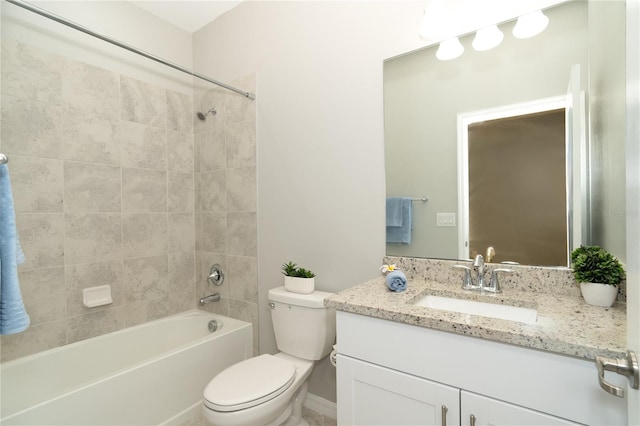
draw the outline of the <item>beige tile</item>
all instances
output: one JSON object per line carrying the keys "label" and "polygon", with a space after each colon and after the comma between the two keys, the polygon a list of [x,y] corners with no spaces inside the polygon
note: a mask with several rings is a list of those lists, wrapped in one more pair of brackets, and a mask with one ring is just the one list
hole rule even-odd
{"label": "beige tile", "polygon": [[126,325],[128,327],[155,320],[189,310],[195,308],[195,302],[193,296],[193,292],[183,292],[152,301],[142,301],[129,304],[126,307]]}
{"label": "beige tile", "polygon": [[[256,101],[253,101],[241,95],[229,92],[226,97],[226,103],[225,124],[233,124],[250,120],[254,120],[256,117]],[[234,80],[233,86],[239,88],[244,91],[254,93],[255,95],[256,85],[255,73]]]}
{"label": "beige tile", "polygon": [[[109,309],[123,304],[123,265],[121,261],[93,263],[74,265],[69,265],[65,267],[65,277],[67,293],[67,315],[73,316],[105,309]],[[83,290],[86,288],[104,285],[109,285],[111,288],[112,304],[91,308],[85,307],[83,303]]]}
{"label": "beige tile", "polygon": [[220,212],[227,212],[226,185],[226,174],[224,170],[217,170],[219,171],[206,172],[202,172],[197,175],[199,179],[199,207],[201,211]]}
{"label": "beige tile", "polygon": [[326,416],[305,407],[303,407],[302,414],[302,418],[308,422],[309,426],[337,426],[337,420],[327,416]]}
{"label": "beige tile", "polygon": [[18,213],[16,216],[16,222],[20,241],[25,257],[25,261],[20,267],[21,270],[56,266],[63,266],[65,259],[65,250],[64,246],[65,228],[63,213]]}
{"label": "beige tile", "polygon": [[124,310],[122,306],[116,308],[108,309],[71,317],[68,319],[67,332],[67,342],[71,343],[117,331],[124,328]]}
{"label": "beige tile", "polygon": [[226,279],[229,290],[228,291],[229,297],[235,299],[253,303],[258,303],[258,292],[257,285],[258,281],[257,268],[257,258],[253,257],[227,256],[227,275]]}
{"label": "beige tile", "polygon": [[12,97],[2,94],[1,107],[1,118],[2,126],[1,130],[2,148],[4,153],[30,155],[51,158],[60,158],[62,127],[62,107]]}
{"label": "beige tile", "polygon": [[85,114],[92,114],[107,118],[115,119],[119,118],[119,94],[120,90],[119,75],[108,70],[91,65],[75,61],[67,60],[62,73],[62,93],[63,103],[70,113]]}
{"label": "beige tile", "polygon": [[167,209],[167,187],[166,172],[162,171],[142,169],[122,168],[122,180],[123,184],[122,193],[122,212],[165,212]]}
{"label": "beige tile", "polygon": [[15,208],[15,212],[63,212],[63,168],[61,160],[14,155],[11,159],[10,168],[10,174]]}
{"label": "beige tile", "polygon": [[110,214],[65,214],[65,264],[88,263],[117,260],[121,259],[121,246],[122,242],[121,223],[121,215],[117,213]]}
{"label": "beige tile", "polygon": [[197,133],[195,136],[195,142],[198,147],[199,157],[199,171],[202,172],[224,169],[226,166],[227,157],[225,143],[225,134],[221,125],[217,125],[209,131],[201,133]]}
{"label": "beige tile", "polygon": [[121,121],[118,124],[116,131],[116,137],[122,149],[122,166],[126,167],[141,168],[160,170],[166,170],[166,130],[159,128],[137,123]]}
{"label": "beige tile", "polygon": [[61,76],[63,59],[58,55],[18,42],[6,38],[2,39],[2,64],[1,71],[2,93],[18,97],[57,105],[61,104]]}
{"label": "beige tile", "polygon": [[194,135],[190,133],[180,132],[172,130],[167,130],[167,169],[169,170],[187,173],[194,173]]}
{"label": "beige tile", "polygon": [[168,196],[168,212],[193,212],[195,208],[194,173],[167,172]]}
{"label": "beige tile", "polygon": [[0,361],[4,362],[24,356],[65,345],[66,343],[66,336],[67,320],[61,320],[31,326],[24,332],[12,335],[6,335],[0,336],[1,356]]}
{"label": "beige tile", "polygon": [[168,295],[168,263],[166,255],[150,257],[124,260],[124,288],[125,300],[128,302],[134,302],[160,299]]}
{"label": "beige tile", "polygon": [[248,256],[257,256],[257,220],[256,213],[228,213],[227,220],[228,231],[227,236],[227,253],[231,255]]}
{"label": "beige tile", "polygon": [[47,268],[27,270],[19,272],[19,279],[22,296],[26,311],[30,318],[32,325],[59,320],[66,318],[66,292],[63,266],[62,267]]}
{"label": "beige tile", "polygon": [[117,121],[86,114],[65,114],[63,118],[62,139],[62,158],[70,160],[81,161],[93,163],[119,165],[121,153],[121,140],[116,137]]}
{"label": "beige tile", "polygon": [[64,179],[65,211],[72,213],[99,212],[121,212],[121,169],[117,166],[65,161],[64,166]]}
{"label": "beige tile", "polygon": [[166,103],[167,101],[167,128],[173,130],[185,132],[193,132],[193,101],[191,96],[170,90],[167,90]]}
{"label": "beige tile", "polygon": [[234,299],[228,299],[229,307],[228,316],[233,318],[252,323],[253,327],[253,348],[259,350],[259,342],[258,338],[259,334],[258,321],[258,307],[256,303],[252,303],[241,301]]}
{"label": "beige tile", "polygon": [[227,257],[223,254],[219,254],[206,252],[199,252],[197,260],[199,264],[199,271],[197,276],[196,295],[198,299],[211,294],[217,293],[226,298],[228,295],[229,284],[226,277],[221,285],[215,285],[208,282],[207,278],[213,265],[219,265],[225,275],[228,273],[228,270],[226,262]]}
{"label": "beige tile", "polygon": [[122,214],[122,234],[123,240],[122,255],[124,259],[130,258],[145,257],[164,255],[167,253],[167,213],[139,213],[137,214]]}
{"label": "beige tile", "polygon": [[226,163],[229,168],[252,166],[256,165],[256,124],[255,120],[251,120],[229,125],[225,128],[226,146]]}
{"label": "beige tile", "polygon": [[217,213],[203,212],[201,215],[201,230],[200,230],[202,250],[207,252],[220,253],[225,253],[227,249],[227,217],[226,213]]}
{"label": "beige tile", "polygon": [[230,169],[226,169],[227,210],[230,212],[255,212],[257,209],[257,197],[256,174],[256,170],[254,166],[240,168]]}
{"label": "beige tile", "polygon": [[178,293],[191,290],[195,293],[195,285],[196,281],[195,268],[195,252],[193,251],[185,252],[169,253],[168,258],[168,290],[169,294]]}
{"label": "beige tile", "polygon": [[[212,302],[201,306],[198,304],[197,308],[204,311],[213,313],[219,315],[232,317],[229,314],[229,305],[227,297],[221,296],[220,300],[216,302]],[[200,298],[201,297],[197,297],[197,303]]]}
{"label": "beige tile", "polygon": [[165,128],[167,120],[166,95],[166,90],[157,86],[125,76],[120,76],[120,119],[153,126]]}
{"label": "beige tile", "polygon": [[168,252],[182,252],[195,250],[195,239],[194,232],[195,224],[194,213],[188,212],[190,213],[168,213]]}

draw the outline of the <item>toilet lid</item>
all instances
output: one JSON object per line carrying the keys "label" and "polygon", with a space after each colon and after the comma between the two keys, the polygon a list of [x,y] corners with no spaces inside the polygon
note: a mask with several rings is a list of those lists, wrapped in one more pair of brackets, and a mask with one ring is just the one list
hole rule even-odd
{"label": "toilet lid", "polygon": [[235,411],[252,407],[274,398],[286,390],[293,382],[295,378],[295,366],[290,362],[272,355],[265,354],[241,362],[228,367],[212,379],[204,390],[204,402],[207,407],[217,411]]}

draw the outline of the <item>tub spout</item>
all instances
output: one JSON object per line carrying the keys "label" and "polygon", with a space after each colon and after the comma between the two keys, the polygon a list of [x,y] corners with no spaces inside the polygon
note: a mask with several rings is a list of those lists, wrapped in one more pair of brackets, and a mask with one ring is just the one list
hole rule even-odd
{"label": "tub spout", "polygon": [[204,297],[199,300],[199,305],[201,305],[201,306],[208,303],[220,301],[220,294],[218,293],[213,293],[215,294],[209,295]]}

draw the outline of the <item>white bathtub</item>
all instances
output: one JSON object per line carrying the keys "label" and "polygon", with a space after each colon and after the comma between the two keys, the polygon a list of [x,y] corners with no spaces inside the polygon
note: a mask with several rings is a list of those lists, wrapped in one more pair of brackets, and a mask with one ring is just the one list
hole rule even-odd
{"label": "white bathtub", "polygon": [[[0,364],[0,425],[145,425],[178,424],[199,411],[204,387],[213,376],[228,366],[252,356],[252,324],[200,311],[194,310],[188,312],[10,361]],[[221,325],[216,332],[208,332],[208,322],[215,319]]]}

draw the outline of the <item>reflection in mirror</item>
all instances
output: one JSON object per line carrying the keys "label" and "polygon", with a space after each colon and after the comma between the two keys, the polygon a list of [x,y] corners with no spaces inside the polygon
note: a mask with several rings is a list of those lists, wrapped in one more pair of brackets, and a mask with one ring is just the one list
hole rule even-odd
{"label": "reflection in mirror", "polygon": [[469,195],[464,203],[468,209],[462,216],[468,217],[468,234],[465,238],[460,258],[473,258],[478,254],[486,254],[488,247],[492,247],[492,262],[514,261],[523,264],[550,265],[566,265],[568,257],[568,230],[566,178],[567,164],[565,137],[565,108],[481,121],[470,119],[471,123],[464,125],[467,143],[461,148],[466,150],[468,157],[468,177],[461,181],[460,193]]}
{"label": "reflection in mirror", "polygon": [[[588,63],[587,46],[588,2],[572,1],[544,11],[549,18],[549,25],[543,33],[530,39],[515,39],[511,33],[515,22],[502,23],[499,27],[506,34],[501,45],[489,51],[475,51],[472,47],[473,34],[459,39],[466,49],[463,55],[451,61],[439,61],[435,56],[437,45],[385,61],[384,67],[385,149],[387,197],[409,197],[428,196],[428,203],[413,203],[410,244],[389,243],[386,250],[388,255],[456,259],[461,258],[459,231],[460,224],[468,221],[459,205],[457,155],[457,115],[465,113],[566,95],[569,78],[573,64],[582,64],[582,81],[587,82],[586,73]],[[567,265],[566,256],[562,261],[534,260],[521,260],[525,264]],[[514,208],[503,203],[495,209],[501,209],[506,213],[516,213]],[[481,245],[495,247],[490,235]],[[475,249],[484,255],[486,246]],[[571,201],[565,208],[571,211],[574,207]],[[517,221],[517,214],[508,220]],[[512,241],[516,246],[523,241]],[[561,186],[567,186],[574,177]],[[567,252],[566,246],[558,249]]]}

